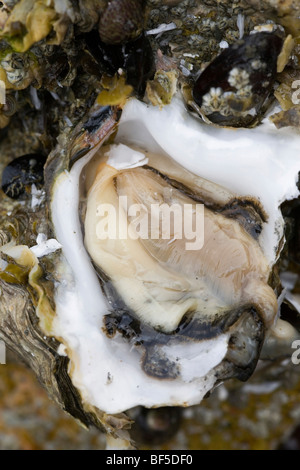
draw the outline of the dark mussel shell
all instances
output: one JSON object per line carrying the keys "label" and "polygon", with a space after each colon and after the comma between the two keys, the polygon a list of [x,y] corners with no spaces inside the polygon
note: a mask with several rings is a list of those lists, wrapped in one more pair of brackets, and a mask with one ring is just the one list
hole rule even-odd
{"label": "dark mussel shell", "polygon": [[99,34],[101,39],[104,43],[112,45],[123,44],[135,39],[140,35],[144,28],[145,14],[145,0],[110,0],[100,19],[99,26]]}
{"label": "dark mussel shell", "polygon": [[97,31],[93,31],[85,35],[87,47],[89,51],[97,62],[99,66],[100,72],[105,73],[110,76],[114,76],[120,69],[124,70],[126,74],[126,83],[133,87],[138,97],[142,98],[145,92],[146,84],[147,80],[152,79],[155,72],[155,65],[154,56],[151,45],[148,38],[143,33],[135,40],[123,45],[108,45],[100,40]]}
{"label": "dark mussel shell", "polygon": [[43,155],[37,154],[28,154],[15,159],[7,165],[3,172],[1,187],[5,194],[12,199],[17,199],[26,193],[26,192],[34,183],[39,188],[43,185],[44,177],[43,170],[46,159]]}
{"label": "dark mussel shell", "polygon": [[262,32],[250,35],[238,41],[223,51],[201,74],[194,85],[193,98],[202,113],[213,123],[224,126],[241,127],[247,127],[257,120],[267,99],[272,91],[277,71],[277,60],[283,45],[283,39],[274,33]]}
{"label": "dark mussel shell", "polygon": [[182,419],[182,410],[177,407],[165,407],[154,409],[148,409],[140,407],[132,411],[134,422],[132,429],[132,434],[134,439],[138,444],[151,445],[160,444],[172,438],[179,430]]}
{"label": "dark mussel shell", "polygon": [[[288,257],[289,261],[295,264],[299,270],[300,266],[300,196],[299,198],[291,201],[286,201],[281,205],[281,209],[286,222],[285,237],[286,237],[288,250],[287,249]],[[299,177],[300,179],[300,172]]]}

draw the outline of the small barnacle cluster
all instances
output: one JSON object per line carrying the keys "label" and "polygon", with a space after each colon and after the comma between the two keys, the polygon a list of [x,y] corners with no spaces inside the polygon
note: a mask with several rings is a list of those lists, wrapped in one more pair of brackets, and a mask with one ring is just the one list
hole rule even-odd
{"label": "small barnacle cluster", "polygon": [[223,51],[201,74],[194,85],[193,94],[196,105],[200,108],[199,112],[213,122],[220,125],[229,125],[234,127],[249,126],[257,122],[263,113],[264,107],[270,95],[276,78],[278,61],[283,45],[283,40],[278,34],[266,32],[260,32],[245,37]]}
{"label": "small barnacle cluster", "polygon": [[245,110],[245,103],[251,99],[252,87],[250,83],[250,78],[249,73],[245,70],[235,67],[230,72],[228,78],[228,82],[235,91],[230,91],[224,92],[221,87],[216,88],[212,87],[202,98],[202,104],[201,109],[206,116],[216,112],[225,117],[231,115],[244,117],[248,115],[248,110]]}
{"label": "small barnacle cluster", "polygon": [[15,52],[9,48],[2,53],[2,59],[0,62],[0,79],[4,81],[7,90],[21,90],[25,89],[35,80],[39,81],[39,76],[38,71],[39,67],[37,61],[33,55],[34,54],[27,53],[23,54]]}
{"label": "small barnacle cluster", "polygon": [[1,62],[1,67],[6,73],[7,80],[14,85],[19,83],[25,79],[26,73],[26,69],[24,65],[23,57],[19,54],[9,53]]}
{"label": "small barnacle cluster", "polygon": [[203,110],[204,110],[209,114],[213,112],[219,111],[223,108],[224,104],[224,95],[221,87],[216,88],[212,87],[209,92],[204,95],[203,97],[202,106]]}

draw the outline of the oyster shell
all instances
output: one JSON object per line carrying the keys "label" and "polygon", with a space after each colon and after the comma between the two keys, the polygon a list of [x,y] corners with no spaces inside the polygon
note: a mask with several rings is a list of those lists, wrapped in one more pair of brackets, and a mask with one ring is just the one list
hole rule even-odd
{"label": "oyster shell", "polygon": [[[266,122],[261,128],[250,130],[213,130],[188,116],[180,100],[176,99],[162,110],[150,108],[132,98],[125,107],[114,146],[93,150],[74,164],[68,173],[61,173],[55,180],[51,207],[56,236],[61,245],[68,264],[69,280],[59,287],[55,298],[57,317],[54,321],[52,334],[65,343],[72,362],[72,380],[86,401],[109,413],[116,413],[137,406],[189,405],[197,403],[218,381],[235,375],[245,379],[255,367],[266,329],[274,325],[277,313],[276,292],[268,284],[282,245],[284,224],[278,208],[283,199],[297,197],[298,152],[299,136],[285,131],[279,137]],[[131,203],[143,202],[146,206],[154,201],[185,203],[197,200],[205,204],[204,229],[204,248],[190,253],[184,249],[184,240],[103,240],[97,236],[97,208],[102,204],[112,203],[118,206],[117,199],[126,194]],[[85,244],[92,261],[83,247],[80,218],[78,214],[80,174],[91,188],[82,189],[81,202],[88,204],[83,216]],[[282,155],[286,153],[287,141],[289,145],[287,172],[282,178]],[[239,168],[240,180],[232,181],[232,168]],[[265,172],[258,173],[253,161],[259,161]],[[174,387],[170,387],[170,380],[174,380]],[[68,219],[64,216],[68,207]],[[203,176],[214,181],[203,180]]]}

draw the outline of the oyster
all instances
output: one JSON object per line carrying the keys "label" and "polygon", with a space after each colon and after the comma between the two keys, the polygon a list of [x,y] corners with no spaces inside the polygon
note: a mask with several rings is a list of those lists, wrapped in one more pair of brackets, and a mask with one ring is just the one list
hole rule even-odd
{"label": "oyster", "polygon": [[[73,165],[69,173],[60,173],[54,183],[51,207],[56,237],[63,247],[70,279],[58,289],[55,297],[57,318],[53,322],[52,334],[65,344],[72,363],[72,380],[86,401],[109,413],[117,413],[136,406],[191,405],[197,403],[218,382],[235,375],[245,380],[251,373],[257,362],[266,330],[274,325],[278,308],[275,286],[269,286],[272,269],[280,253],[284,225],[278,207],[285,198],[297,197],[298,151],[299,137],[286,131],[280,136],[266,123],[260,128],[252,130],[213,130],[188,116],[180,99],[174,98],[172,104],[162,110],[148,107],[132,98],[125,107],[114,144],[97,147]],[[149,226],[142,233],[141,227],[149,215],[152,204],[192,208],[188,217],[195,220],[196,208],[199,203],[203,205],[204,240],[196,249],[186,250],[188,240],[173,233],[165,240],[161,235],[152,239]],[[119,226],[118,233],[101,216],[101,208],[115,207]],[[141,211],[135,221],[139,227],[133,239],[121,235],[136,225],[129,208],[137,204]],[[289,146],[287,170],[283,179],[281,168],[287,142]],[[239,168],[239,181],[232,181],[232,168]],[[265,171],[258,174],[254,161],[259,161]],[[78,212],[79,202],[81,206],[81,221]]]}
{"label": "oyster", "polygon": [[[285,245],[286,225],[280,207],[284,202],[298,198],[299,134],[295,129],[277,129],[266,117],[260,126],[252,129],[217,128],[190,114],[185,103],[190,104],[192,85],[197,88],[206,75],[187,74],[178,49],[172,59],[157,51],[155,72],[150,40],[143,34],[137,38],[131,29],[116,39],[105,19],[106,0],[93,7],[94,2],[79,2],[75,9],[67,2],[38,2],[45,13],[45,29],[35,37],[30,30],[30,19],[35,22],[38,10],[34,2],[18,2],[3,32],[4,36],[10,35],[1,70],[8,82],[22,61],[28,65],[13,84],[10,80],[9,92],[29,87],[37,115],[43,105],[33,84],[43,85],[54,101],[59,102],[59,87],[64,86],[70,94],[64,102],[51,106],[50,130],[59,134],[57,118],[61,109],[65,124],[57,142],[43,133],[43,147],[50,152],[45,167],[43,192],[40,171],[41,164],[34,164],[37,153],[26,151],[23,156],[10,162],[3,173],[4,222],[1,227],[1,273],[2,298],[0,324],[7,344],[22,353],[55,400],[86,425],[96,424],[114,437],[129,440],[128,428],[136,407],[188,406],[200,403],[206,394],[228,378],[248,379],[260,358],[286,354],[292,340],[300,338],[298,331],[278,317],[284,296],[277,273]],[[278,56],[282,58],[283,33],[280,28],[280,39],[273,33],[257,33],[254,39],[248,39],[258,52],[260,42],[272,38],[276,50],[270,60],[272,75],[264,93],[252,84],[263,102],[273,92]],[[81,89],[74,58],[82,55],[91,72],[87,96]],[[72,22],[84,36],[83,45],[71,48],[67,31]],[[128,0],[128,4],[142,6],[135,17],[140,33],[144,19],[144,2]],[[12,20],[17,16],[28,29],[12,35]],[[234,114],[234,126],[249,125],[250,101],[245,122]],[[231,71],[226,69],[213,84],[214,90]],[[261,113],[262,103],[254,96],[255,111]],[[64,46],[55,52],[48,49],[51,42]],[[140,100],[146,89],[149,100],[162,108]],[[40,41],[46,42],[34,49],[35,57],[27,50]],[[211,83],[200,92],[200,101],[212,87]],[[23,106],[16,94],[14,112]],[[217,124],[233,125],[228,116]],[[234,63],[239,71],[240,49]],[[14,294],[16,301],[11,309],[8,302]],[[103,41],[96,42],[99,26]],[[37,125],[34,142],[41,136]],[[216,55],[210,47],[209,62]],[[73,103],[75,90],[81,98]],[[119,10],[127,18],[127,8]],[[74,127],[69,115],[79,124]],[[16,204],[7,199],[20,198]],[[110,210],[114,220],[106,218]],[[256,22],[255,14],[249,22]],[[153,8],[149,22],[153,21]]]}

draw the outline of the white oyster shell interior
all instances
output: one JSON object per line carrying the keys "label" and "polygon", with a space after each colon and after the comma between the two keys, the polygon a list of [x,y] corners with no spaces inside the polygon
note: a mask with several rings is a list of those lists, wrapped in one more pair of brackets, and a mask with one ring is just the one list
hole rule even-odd
{"label": "white oyster shell interior", "polygon": [[[112,342],[103,332],[103,316],[108,313],[109,306],[101,291],[96,273],[84,246],[78,212],[79,198],[79,183],[82,170],[98,149],[94,150],[74,165],[71,171],[62,173],[57,179],[51,208],[56,238],[63,247],[63,256],[60,275],[61,280],[57,286],[55,299],[57,315],[53,325],[53,335],[65,344],[70,360],[70,373],[74,384],[80,392],[84,402],[108,413],[117,413],[139,405],[150,407],[154,406],[179,405],[186,406],[198,403],[216,382],[214,368],[221,363],[227,353],[229,334],[222,334],[215,338],[194,344],[165,346],[170,357],[179,358],[182,372],[179,380],[165,381],[147,376],[140,367],[140,356],[118,333]],[[219,129],[201,124],[186,112],[180,100],[174,99],[172,104],[161,110],[132,99],[127,104],[123,113],[116,141],[136,145],[147,150],[169,156],[189,171],[215,182],[242,196],[253,196],[260,200],[268,216],[268,223],[264,224],[260,240],[260,245],[271,267],[277,259],[279,243],[283,236],[284,223],[278,206],[285,200],[297,197],[299,193],[296,184],[299,168],[300,135],[288,130],[277,130],[267,122],[255,129]],[[145,164],[146,158],[143,154],[125,157],[117,152],[110,157],[110,165],[118,169]]]}

